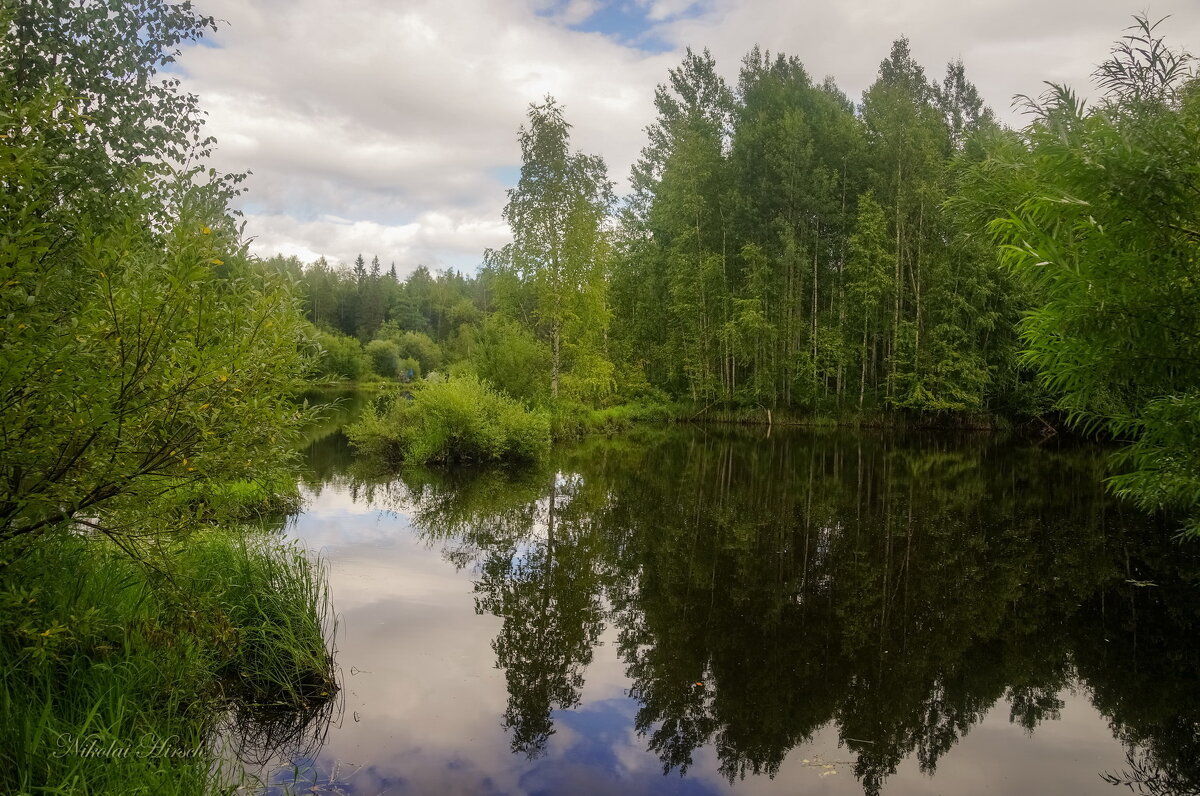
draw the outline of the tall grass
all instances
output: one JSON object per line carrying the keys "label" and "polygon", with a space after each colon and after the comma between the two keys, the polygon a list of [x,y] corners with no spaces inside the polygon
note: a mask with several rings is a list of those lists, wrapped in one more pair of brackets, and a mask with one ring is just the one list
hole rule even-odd
{"label": "tall grass", "polygon": [[305,551],[293,546],[283,546],[267,537],[256,535],[207,534],[181,552],[179,562],[190,572],[204,574],[186,585],[193,600],[209,606],[210,617],[219,618],[220,628],[236,628],[237,641],[217,672],[231,682],[238,699],[260,708],[304,708],[327,701],[336,687],[331,678],[333,662],[325,642],[332,629],[327,625],[331,612],[329,594],[321,570],[312,565]]}
{"label": "tall grass", "polygon": [[351,442],[362,452],[392,461],[421,464],[462,462],[537,461],[548,455],[551,439],[549,419],[542,411],[526,409],[522,404],[498,391],[487,382],[469,372],[442,382],[427,382],[413,389],[410,398],[398,396],[367,411],[360,420],[346,429]]}
{"label": "tall grass", "polygon": [[206,531],[161,553],[153,564],[135,561],[107,540],[65,533],[22,551],[0,550],[0,607],[0,792],[7,794],[203,794],[227,792],[240,776],[237,766],[221,760],[219,730],[230,711],[312,715],[331,702],[337,689],[328,641],[333,630],[322,570],[298,549],[232,531]]}
{"label": "tall grass", "polygon": [[595,434],[611,434],[629,431],[637,424],[663,424],[680,419],[686,410],[682,405],[665,403],[635,402],[600,408],[593,408],[582,404],[566,401],[557,401],[550,406],[551,433],[555,440],[565,440],[576,439]]}
{"label": "tall grass", "polygon": [[214,480],[173,490],[166,493],[156,501],[155,508],[160,515],[185,518],[188,524],[199,522],[218,524],[261,521],[284,517],[299,510],[303,504],[294,475],[284,472],[270,472],[258,479]]}

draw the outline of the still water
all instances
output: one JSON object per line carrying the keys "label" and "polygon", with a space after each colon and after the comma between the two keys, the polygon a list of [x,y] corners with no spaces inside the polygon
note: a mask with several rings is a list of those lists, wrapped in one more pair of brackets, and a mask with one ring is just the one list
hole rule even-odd
{"label": "still water", "polygon": [[1195,793],[1200,780],[1199,557],[1169,540],[1170,529],[1105,496],[1103,452],[1090,447],[980,437],[693,427],[653,429],[558,449],[551,464],[537,470],[385,473],[354,458],[335,418],[317,432],[303,459],[306,508],[283,529],[323,556],[329,566],[343,686],[340,716],[274,776],[301,792],[371,794],[968,794]]}

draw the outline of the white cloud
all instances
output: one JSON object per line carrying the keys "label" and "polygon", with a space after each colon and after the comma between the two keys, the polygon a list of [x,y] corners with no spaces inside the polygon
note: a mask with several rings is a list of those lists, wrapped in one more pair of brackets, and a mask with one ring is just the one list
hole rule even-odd
{"label": "white cloud", "polygon": [[[844,2],[712,0],[706,14],[666,23],[658,35],[677,46],[709,47],[727,76],[735,77],[739,59],[756,43],[764,48],[799,56],[816,80],[831,74],[851,98],[856,100],[875,78],[878,67],[896,38],[908,36],[913,53],[932,79],[941,79],[947,62],[962,57],[970,80],[976,83],[987,102],[1012,124],[1020,120],[1008,111],[1014,94],[1040,94],[1045,80],[1072,83],[1086,95],[1092,68],[1107,55],[1111,42],[1120,36],[1140,7],[1125,0],[964,0],[848,0]],[[1173,15],[1160,29],[1174,45],[1200,49],[1200,10],[1194,0],[1155,0],[1149,10],[1151,19]]]}
{"label": "white cloud", "polygon": [[486,248],[502,246],[508,237],[508,228],[500,221],[498,211],[494,218],[478,217],[452,209],[450,213],[430,210],[409,223],[388,225],[372,221],[350,219],[327,215],[306,222],[284,213],[258,214],[249,217],[246,234],[255,237],[251,247],[261,254],[280,253],[309,261],[332,254],[336,261],[348,264],[359,252],[368,258],[377,253],[385,269],[394,261],[401,279],[421,263],[433,268],[453,267],[459,270],[469,270],[479,263]]}
{"label": "white cloud", "polygon": [[[604,155],[620,191],[653,114],[653,88],[679,60],[684,46],[710,47],[727,77],[735,79],[740,58],[754,44],[800,56],[816,79],[831,73],[853,99],[868,86],[894,38],[905,34],[932,78],[938,78],[946,61],[960,56],[988,102],[1006,119],[1012,94],[1039,92],[1047,78],[1086,88],[1089,72],[1130,20],[1126,0],[1036,3],[1031,0],[859,0],[836,3],[788,0],[635,0],[652,26],[650,33],[676,49],[655,55],[622,45],[607,36],[570,29],[604,5],[600,0],[431,0],[331,2],[327,0],[215,0],[203,4],[204,11],[229,22],[209,38],[217,47],[192,47],[182,60],[186,89],[198,93],[219,143],[214,165],[226,171],[254,171],[243,204],[254,251],[350,261],[359,251],[410,272],[418,264],[473,267],[487,247],[502,244],[507,233],[500,219],[507,185],[520,162],[516,134],[529,103],[550,92],[566,105],[576,147]],[[1177,45],[1200,42],[1200,17],[1192,0],[1158,0],[1151,15],[1176,14],[1163,28]]]}
{"label": "white cloud", "polygon": [[[220,169],[254,171],[245,199],[247,231],[260,255],[280,251],[307,258],[320,254],[345,262],[361,251],[409,271],[419,264],[477,264],[485,247],[503,244],[505,233],[500,217],[508,177],[520,163],[516,134],[528,104],[550,92],[566,105],[576,147],[607,155],[619,180],[641,146],[641,132],[652,112],[649,89],[675,59],[628,49],[603,36],[569,30],[563,26],[589,16],[595,4],[571,2],[548,18],[537,15],[533,6],[519,2],[444,3],[422,0],[399,5],[378,0],[347,3],[219,0],[204,9],[229,23],[210,38],[218,47],[193,47],[181,62],[188,74],[184,87],[198,94],[209,113],[209,130],[219,141],[215,162]],[[348,225],[321,219],[328,214],[354,220]]]}

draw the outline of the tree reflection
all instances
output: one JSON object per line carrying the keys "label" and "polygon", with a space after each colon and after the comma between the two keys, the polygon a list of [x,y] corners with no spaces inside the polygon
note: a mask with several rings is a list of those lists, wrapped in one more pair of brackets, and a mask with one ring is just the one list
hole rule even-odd
{"label": "tree reflection", "polygon": [[513,750],[534,757],[541,755],[553,730],[552,710],[576,707],[586,669],[604,626],[599,581],[600,535],[592,525],[590,495],[579,476],[564,477],[554,470],[488,471],[456,478],[452,486],[427,471],[408,478],[414,524],[432,538],[453,539],[446,555],[459,566],[475,567],[476,610],[502,618],[501,631],[492,643],[497,667],[504,669],[510,699],[502,723],[510,731]]}
{"label": "tree reflection", "polygon": [[[1009,702],[1011,720],[1031,732],[1060,713],[1062,692],[1080,677],[1138,758],[1178,783],[1200,781],[1195,599],[1179,550],[1152,561],[1161,529],[1117,505],[1104,494],[1102,460],[1088,449],[1042,449],[978,439],[779,434],[769,437],[691,429],[641,438],[594,439],[564,452],[545,470],[447,475],[408,474],[402,487],[406,510],[427,536],[446,545],[447,558],[476,572],[476,607],[503,620],[493,647],[509,688],[505,720],[515,751],[540,755],[553,731],[553,710],[577,706],[587,666],[605,623],[614,625],[637,711],[636,728],[667,771],[687,771],[699,746],[713,745],[727,779],[778,772],[787,753],[831,724],[856,759],[854,769],[866,792],[874,795],[909,755],[930,775],[944,755],[1001,700]],[[1158,579],[1156,587],[1130,585]]]}

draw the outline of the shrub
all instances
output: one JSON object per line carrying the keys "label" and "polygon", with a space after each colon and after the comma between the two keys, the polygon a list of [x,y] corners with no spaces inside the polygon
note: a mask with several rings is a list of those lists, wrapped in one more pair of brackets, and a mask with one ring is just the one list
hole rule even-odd
{"label": "shrub", "polygon": [[388,378],[394,378],[399,375],[401,366],[401,359],[399,347],[393,341],[376,339],[367,344],[364,351],[370,360],[371,366],[376,374]]}
{"label": "shrub", "polygon": [[529,411],[523,405],[499,392],[487,382],[469,372],[444,381],[422,384],[410,397],[390,397],[367,413],[361,421],[347,429],[350,440],[360,451],[395,461],[414,463],[529,461],[541,459],[548,453],[550,442],[550,422],[541,411]]}
{"label": "shrub", "polygon": [[396,344],[399,357],[416,360],[420,365],[421,372],[429,372],[442,367],[444,357],[441,347],[425,333],[413,331],[401,331],[393,321],[384,324],[376,335],[378,339]]}
{"label": "shrub", "polygon": [[337,333],[320,332],[316,339],[321,351],[318,362],[318,370],[320,375],[351,380],[359,380],[370,374],[371,369],[370,360],[357,339]]}
{"label": "shrub", "polygon": [[514,322],[493,314],[478,328],[469,358],[470,367],[483,378],[514,398],[536,403],[548,396],[550,383],[551,357],[549,347],[530,332]]}

